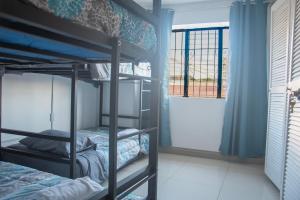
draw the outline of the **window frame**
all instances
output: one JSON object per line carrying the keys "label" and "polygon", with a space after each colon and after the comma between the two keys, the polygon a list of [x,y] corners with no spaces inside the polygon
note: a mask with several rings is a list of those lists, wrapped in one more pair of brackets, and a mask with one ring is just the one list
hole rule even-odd
{"label": "window frame", "polygon": [[189,70],[190,50],[190,32],[195,31],[210,31],[210,30],[214,31],[218,31],[218,67],[217,88],[217,99],[223,98],[222,95],[222,86],[223,76],[222,78],[223,72],[223,31],[230,28],[228,27],[230,26],[220,26],[218,27],[208,27],[202,28],[182,29],[174,29],[173,28],[172,33],[178,32],[185,33],[184,36],[185,45],[184,48],[184,61],[183,65],[184,69],[183,90],[184,89],[183,93],[183,97],[191,97],[187,94],[189,94]]}

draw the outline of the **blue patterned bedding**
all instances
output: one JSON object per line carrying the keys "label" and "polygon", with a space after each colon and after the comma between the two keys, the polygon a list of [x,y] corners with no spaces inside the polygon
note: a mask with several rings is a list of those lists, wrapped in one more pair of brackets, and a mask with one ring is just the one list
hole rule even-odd
{"label": "blue patterned bedding", "polygon": [[[82,175],[87,175],[91,177],[95,181],[101,183],[107,179],[109,171],[109,129],[101,127],[102,128],[98,128],[86,130],[81,130],[80,133],[86,133],[94,136],[88,136],[92,143],[96,144],[96,151],[90,151],[84,152],[77,157],[83,171],[84,171]],[[130,161],[135,158],[140,154],[148,154],[149,144],[149,136],[145,134],[141,136],[141,142],[139,145],[139,137],[135,136],[125,139],[118,141],[117,156],[117,167],[118,169],[125,165]],[[138,131],[137,129],[127,129],[119,131],[118,136],[129,134],[133,132]],[[101,167],[98,166],[101,165]]]}
{"label": "blue patterned bedding", "polygon": [[[40,171],[27,167],[6,162],[0,161],[0,200],[36,200],[40,199],[38,193],[42,194],[41,191],[48,190],[47,188],[55,186],[61,184],[68,183],[68,182],[73,184],[73,180],[65,178],[48,173]],[[126,197],[122,200],[143,200],[144,198],[131,194]],[[57,193],[57,195],[51,197],[58,200],[66,198],[60,197],[60,193]]]}
{"label": "blue patterned bedding", "polygon": [[[92,180],[100,184],[106,181],[109,173],[109,129],[101,127],[92,129],[78,131],[78,135],[86,137],[89,142],[89,146],[94,147],[83,151],[78,152],[76,157],[77,159],[77,164],[76,177],[82,177],[89,176]],[[141,143],[139,143],[139,136],[134,136],[124,139],[118,141],[117,156],[117,164],[118,170],[125,165],[130,161],[133,160],[142,154],[148,154],[149,142],[149,136],[145,134],[141,136]],[[55,163],[46,163],[37,159],[35,160],[31,160],[25,157],[25,158],[21,156],[10,159],[11,158],[5,158],[9,161],[14,162],[47,171],[64,176],[69,176],[69,171],[64,167],[60,165],[55,165]],[[31,149],[30,146],[25,146],[21,144],[17,144],[9,147],[15,149],[22,151],[29,151],[44,153],[51,157],[52,152],[49,152],[35,149]],[[139,130],[136,129],[126,129],[118,131],[118,136],[128,135]],[[48,167],[42,167],[38,166],[42,163]]]}
{"label": "blue patterned bedding", "polygon": [[73,22],[105,33],[110,36],[120,36],[124,40],[136,45],[144,49],[154,51],[156,46],[157,39],[154,26],[129,12],[129,11],[117,4],[111,0],[27,0],[28,2],[41,9],[63,18],[73,21]]}
{"label": "blue patterned bedding", "polygon": [[57,176],[49,173],[43,172],[30,168],[19,165],[17,165],[10,163],[0,161],[0,200],[24,200],[29,198],[32,194],[45,188],[50,187],[64,182],[70,179]]}

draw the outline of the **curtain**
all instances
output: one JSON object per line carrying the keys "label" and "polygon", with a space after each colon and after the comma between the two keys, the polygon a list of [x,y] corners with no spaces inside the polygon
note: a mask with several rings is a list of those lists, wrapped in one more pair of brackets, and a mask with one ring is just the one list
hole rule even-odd
{"label": "curtain", "polygon": [[222,138],[220,149],[222,154],[230,156],[237,156],[241,158],[260,157],[264,156],[266,139],[267,117],[267,50],[266,46],[267,30],[267,10],[268,4],[262,0],[245,0],[243,1],[237,1],[232,4],[230,12],[230,29],[229,33],[230,41],[229,87],[225,110]]}
{"label": "curtain", "polygon": [[170,131],[169,110],[169,97],[168,93],[169,81],[169,66],[168,61],[169,63],[168,57],[169,53],[170,41],[174,12],[173,10],[169,9],[162,9],[161,14],[161,45],[160,52],[160,68],[159,66],[161,79],[162,81],[161,85],[161,89],[160,114],[160,127],[159,140],[160,146],[165,147],[171,146],[171,135]]}

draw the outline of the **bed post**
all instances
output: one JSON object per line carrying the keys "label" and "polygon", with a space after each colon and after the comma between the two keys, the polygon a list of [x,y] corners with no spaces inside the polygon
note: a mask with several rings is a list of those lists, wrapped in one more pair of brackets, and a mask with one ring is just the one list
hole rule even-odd
{"label": "bed post", "polygon": [[[0,70],[1,70],[0,73],[0,129],[2,129],[2,88],[3,76],[5,72],[5,68],[3,66]],[[0,132],[0,160],[2,160],[2,150],[1,152],[2,144],[2,132]]]}
{"label": "bed post", "polygon": [[70,121],[70,140],[71,138],[70,147],[70,157],[71,161],[70,166],[70,176],[72,179],[76,178],[76,144],[77,138],[76,140],[77,132],[77,83],[78,75],[77,66],[73,64],[72,69],[71,88],[71,102]]}
{"label": "bed post", "polygon": [[117,143],[118,121],[118,100],[119,78],[119,73],[120,51],[120,47],[121,43],[118,38],[112,38],[112,46],[111,69],[110,93],[110,95],[109,128],[109,181],[108,185],[109,199],[111,200],[115,200],[117,196]]}
{"label": "bed post", "polygon": [[150,120],[151,127],[157,127],[153,134],[150,135],[149,148],[149,161],[150,173],[156,175],[148,181],[148,200],[157,200],[157,179],[158,157],[158,145],[159,123],[159,119],[160,85],[160,77],[159,73],[160,57],[160,24],[161,4],[161,0],[153,0],[153,13],[157,18],[157,24],[156,28],[157,38],[157,48],[155,56],[152,60],[151,65],[152,66],[151,71],[152,80],[151,85],[152,94],[151,97],[151,111],[152,109]]}
{"label": "bed post", "polygon": [[103,115],[102,117],[103,111],[103,87],[104,89],[103,84],[101,81],[99,84],[99,91],[100,89],[99,94],[99,101],[100,99],[99,106],[99,127],[102,127],[103,123]]}
{"label": "bed post", "polygon": [[[139,87],[140,85],[139,96],[139,109],[138,122],[139,124],[138,123],[139,130],[141,130],[143,125],[142,121],[143,119],[142,111],[143,107],[143,79],[141,79],[140,82]],[[141,145],[141,134],[138,135],[139,145]]]}

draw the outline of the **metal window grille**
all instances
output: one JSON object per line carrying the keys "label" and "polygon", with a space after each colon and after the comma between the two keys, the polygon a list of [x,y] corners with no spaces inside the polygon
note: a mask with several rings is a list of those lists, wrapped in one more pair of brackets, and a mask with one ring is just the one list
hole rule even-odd
{"label": "metal window grille", "polygon": [[169,85],[169,94],[174,96],[195,97],[200,97],[221,98],[226,96],[228,60],[228,33],[229,27],[213,27],[209,28],[185,29],[172,30],[170,57],[169,63],[170,68]]}

